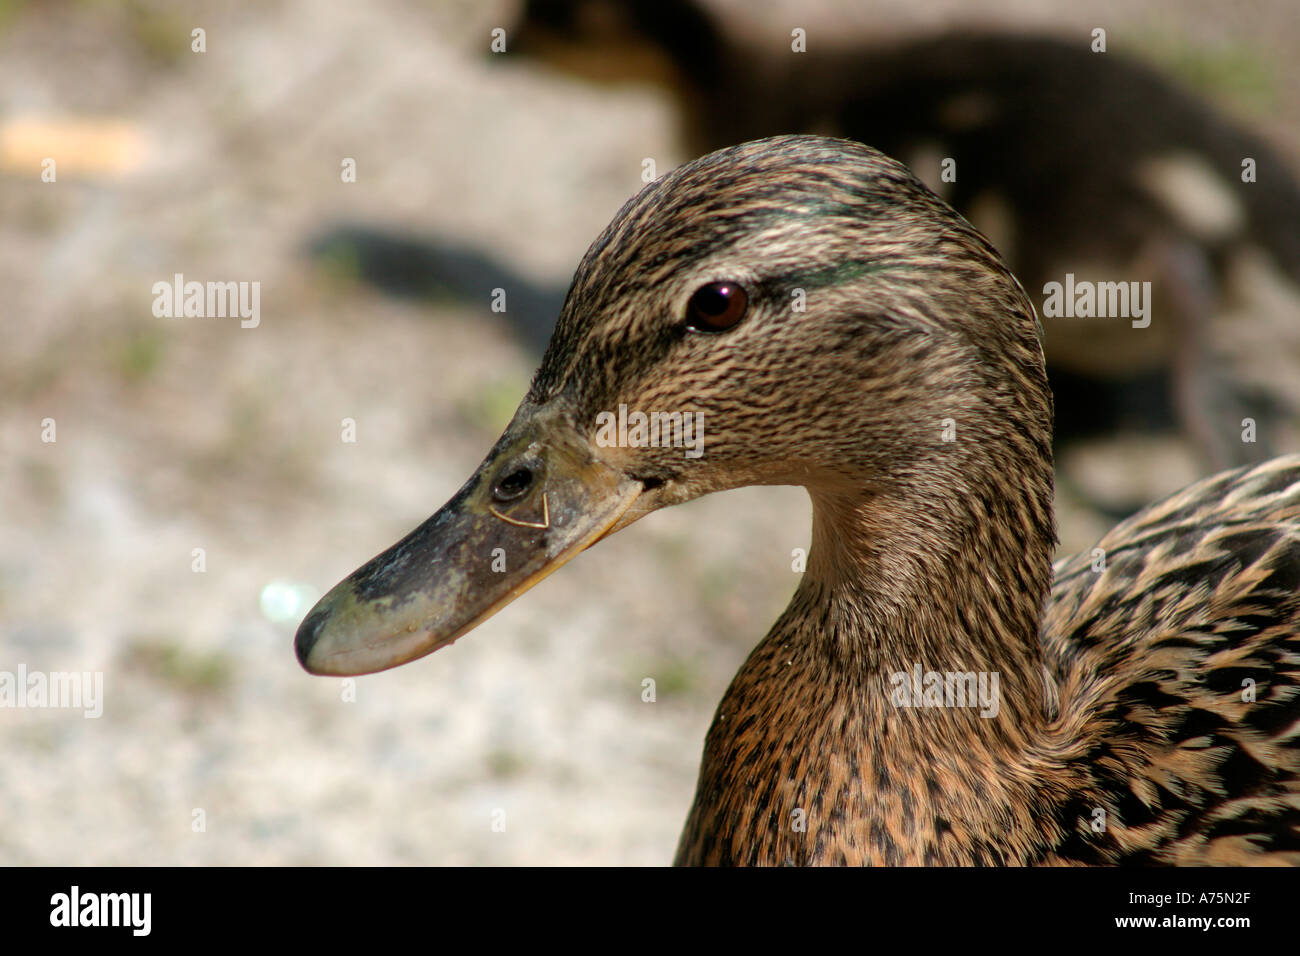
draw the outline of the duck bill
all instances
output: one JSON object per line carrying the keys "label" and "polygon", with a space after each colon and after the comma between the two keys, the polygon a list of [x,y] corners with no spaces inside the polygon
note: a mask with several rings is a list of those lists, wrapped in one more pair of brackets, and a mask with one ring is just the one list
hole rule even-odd
{"label": "duck bill", "polygon": [[597,458],[589,443],[556,417],[525,416],[523,408],[500,441],[461,490],[435,514],[400,541],[368,562],[326,594],[303,620],[294,642],[300,664],[312,674],[343,676],[375,672],[415,660],[455,641],[590,545],[633,518],[627,514],[644,486]]}

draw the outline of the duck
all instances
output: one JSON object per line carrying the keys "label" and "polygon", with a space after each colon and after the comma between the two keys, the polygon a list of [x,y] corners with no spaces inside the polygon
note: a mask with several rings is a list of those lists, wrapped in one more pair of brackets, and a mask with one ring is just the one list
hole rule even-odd
{"label": "duck", "polygon": [[432,517],[331,589],[303,619],[294,639],[297,659],[311,675],[361,675],[399,666],[446,647],[582,551],[657,510],[745,485],[800,485],[812,500],[812,528],[806,568],[787,608],[746,659],[723,696],[704,741],[698,784],[674,860],[678,865],[1300,865],[1300,456],[1283,457],[1214,475],[1123,521],[1091,550],[1054,564],[1052,402],[1036,309],[991,243],[900,163],[854,140],[792,134],[718,150],[660,176],[628,201],[582,257],[537,373],[508,427],[464,486]]}
{"label": "duck", "polygon": [[[1292,387],[1300,345],[1300,185],[1284,156],[1258,135],[1151,65],[1098,45],[1093,34],[1062,35],[954,28],[912,35],[849,39],[810,29],[799,53],[790,38],[758,43],[696,0],[524,0],[500,62],[526,61],[600,85],[646,85],[662,92],[675,109],[683,148],[689,156],[774,134],[821,133],[860,139],[901,160],[995,243],[1040,308],[1057,411],[1057,451],[1120,433],[1182,436],[1197,474],[1265,459],[1283,449],[1299,451],[1300,388]],[[1137,283],[1148,315],[1133,322],[1079,315],[1058,298],[1074,281]],[[1103,510],[1127,515],[1135,504],[1122,500]],[[1251,441],[1242,441],[1243,418],[1255,424]],[[1244,181],[1243,163],[1249,160],[1258,174]],[[1115,29],[1112,44],[1124,47],[1126,35]]]}

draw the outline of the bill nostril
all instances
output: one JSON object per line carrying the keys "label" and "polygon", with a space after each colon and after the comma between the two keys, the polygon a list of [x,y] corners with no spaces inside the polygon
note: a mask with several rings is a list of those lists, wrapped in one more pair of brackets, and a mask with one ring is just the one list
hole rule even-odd
{"label": "bill nostril", "polygon": [[498,479],[493,488],[492,495],[495,500],[503,503],[516,500],[526,494],[533,484],[534,480],[534,474],[532,469],[525,465],[520,465],[505,470],[502,477]]}

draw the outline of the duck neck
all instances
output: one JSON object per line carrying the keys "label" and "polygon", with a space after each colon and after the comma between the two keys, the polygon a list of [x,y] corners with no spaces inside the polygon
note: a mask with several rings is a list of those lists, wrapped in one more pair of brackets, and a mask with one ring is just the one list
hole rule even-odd
{"label": "duck neck", "polygon": [[[1044,722],[1043,661],[1038,632],[1042,606],[1050,585],[1050,516],[1045,534],[1034,535],[1036,508],[1018,506],[1004,497],[960,495],[955,511],[937,515],[932,502],[920,501],[915,508],[891,503],[873,495],[847,496],[813,491],[813,538],[807,571],[793,604],[823,608],[827,616],[821,627],[801,629],[801,636],[844,680],[844,693],[861,693],[881,728],[907,723],[959,732],[963,748],[978,739],[989,754],[1014,755]],[[974,675],[975,681],[959,681],[946,675]],[[942,706],[934,698],[942,683]],[[971,701],[971,686],[983,697]]]}
{"label": "duck neck", "polygon": [[813,538],[807,571],[784,615],[743,666],[724,698],[707,739],[697,798],[679,848],[678,863],[1014,863],[1032,858],[1036,781],[1031,756],[1047,724],[1038,621],[1050,580],[1050,477],[1046,491],[1017,502],[1014,496],[951,495],[959,514],[891,504],[874,494],[849,495],[813,490]]}

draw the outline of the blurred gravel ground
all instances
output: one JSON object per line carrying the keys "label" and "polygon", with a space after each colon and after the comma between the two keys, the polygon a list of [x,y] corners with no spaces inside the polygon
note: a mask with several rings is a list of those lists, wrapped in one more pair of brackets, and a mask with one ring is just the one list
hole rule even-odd
{"label": "blurred gravel ground", "polygon": [[[292,658],[293,623],[271,623],[258,608],[262,588],[280,578],[324,589],[433,512],[476,467],[525,389],[532,363],[486,309],[390,301],[352,282],[345,264],[313,265],[303,249],[321,227],[345,220],[464,239],[545,280],[564,277],[615,210],[638,187],[643,156],[667,169],[681,161],[668,106],[649,92],[599,89],[486,57],[488,30],[512,20],[508,3],[428,2],[207,4],[182,2],[0,4],[0,276],[3,349],[0,353],[0,670],[103,670],[107,702],[98,721],[68,711],[0,709],[0,862],[8,864],[659,864],[669,861],[692,794],[703,734],[727,680],[794,590],[790,549],[807,546],[809,506],[798,489],[747,489],[660,514],[603,544],[452,648],[416,665],[359,680],[349,702],[341,682],[307,677]],[[1085,10],[1041,2],[728,3],[716,4],[731,25],[783,43],[791,25],[864,36],[964,22],[1126,30],[1165,58],[1258,62],[1265,83],[1223,97],[1295,156],[1300,150],[1295,63],[1300,41],[1292,3],[1107,3]],[[155,319],[151,285],[180,271],[187,279],[260,281],[262,324],[246,331],[233,319]],[[14,125],[30,120],[106,119],[100,164],[60,163],[58,184],[41,183]],[[1083,544],[1093,526],[1067,509],[1061,518],[1066,539]],[[358,183],[339,183],[341,158],[358,159]],[[190,53],[190,29],[207,30],[207,53]],[[339,441],[341,419],[356,419],[358,443]],[[658,702],[641,702],[642,678],[657,679]],[[42,419],[56,419],[58,442],[40,442]],[[206,572],[191,571],[193,548],[205,549]],[[505,832],[492,831],[495,810],[505,810]],[[1148,450],[1145,468],[1168,467]]]}

